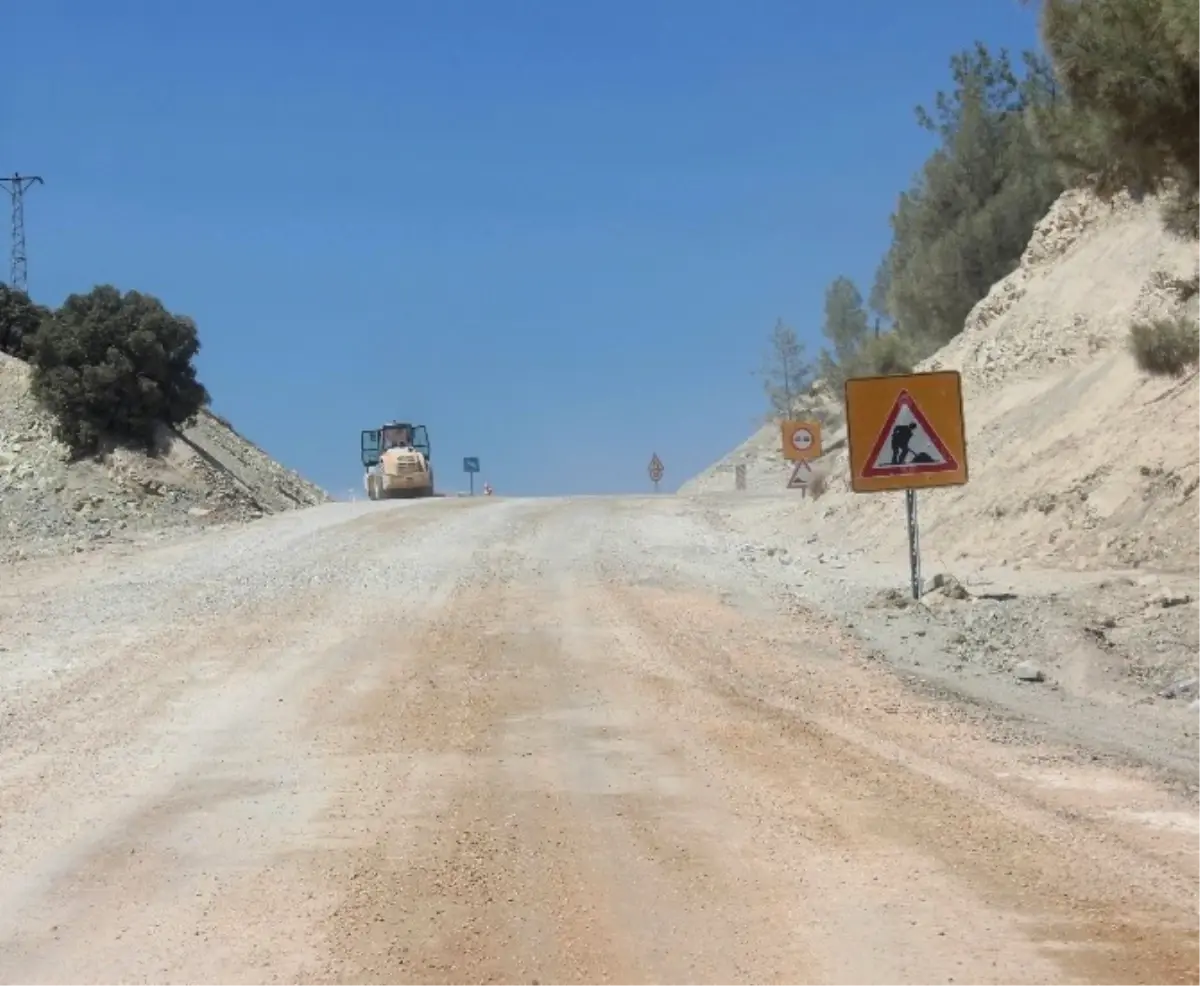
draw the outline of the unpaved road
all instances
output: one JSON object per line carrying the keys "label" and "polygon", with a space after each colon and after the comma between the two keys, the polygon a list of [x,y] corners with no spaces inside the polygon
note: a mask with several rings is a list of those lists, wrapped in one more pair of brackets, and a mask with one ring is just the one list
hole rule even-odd
{"label": "unpaved road", "polygon": [[813,610],[781,607],[744,584],[723,540],[685,500],[487,500],[326,506],[151,550],[10,568],[0,589],[0,972],[3,982],[1169,982],[1198,982],[1196,807],[1143,774],[1107,767],[1069,750],[996,741],[976,714],[911,693],[840,626]]}

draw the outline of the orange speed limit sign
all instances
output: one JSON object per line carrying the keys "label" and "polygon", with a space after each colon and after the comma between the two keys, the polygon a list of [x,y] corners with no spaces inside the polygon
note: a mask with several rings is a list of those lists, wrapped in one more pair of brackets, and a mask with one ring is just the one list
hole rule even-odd
{"label": "orange speed limit sign", "polygon": [[782,451],[785,458],[794,461],[802,459],[809,460],[820,457],[822,453],[821,444],[821,426],[819,421],[813,420],[784,421],[781,426],[782,438]]}

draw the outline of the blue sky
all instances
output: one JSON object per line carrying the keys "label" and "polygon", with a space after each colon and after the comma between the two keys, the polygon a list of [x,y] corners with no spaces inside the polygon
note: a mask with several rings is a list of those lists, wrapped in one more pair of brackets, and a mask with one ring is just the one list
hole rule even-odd
{"label": "blue sky", "polygon": [[336,494],[361,487],[358,432],[396,417],[428,425],[442,488],[465,489],[461,457],[475,454],[499,494],[530,495],[647,490],[646,463],[658,451],[670,490],[745,439],[765,405],[755,371],[776,317],[784,317],[816,350],[825,284],[845,272],[866,292],[888,238],[888,213],[931,147],[911,111],[947,84],[949,55],[977,39],[1016,51],[1035,45],[1036,9],[1012,0],[851,0],[841,5],[788,0],[542,0],[144,1],[37,0],[5,12],[7,96],[0,105],[0,171],[44,176],[26,202],[30,292],[45,304],[101,282],[149,292],[198,321],[203,349],[197,362],[215,409],[273,455]]}

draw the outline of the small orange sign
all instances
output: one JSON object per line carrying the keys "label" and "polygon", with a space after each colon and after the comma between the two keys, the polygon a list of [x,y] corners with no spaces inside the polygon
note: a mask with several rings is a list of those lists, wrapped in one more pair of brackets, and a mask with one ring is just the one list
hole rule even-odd
{"label": "small orange sign", "polygon": [[967,454],[960,374],[954,370],[902,375],[854,378],[844,381],[851,486],[858,493],[962,485],[968,482]]}
{"label": "small orange sign", "polygon": [[821,434],[821,423],[816,420],[795,420],[781,422],[782,450],[784,458],[792,461],[816,459],[822,455]]}

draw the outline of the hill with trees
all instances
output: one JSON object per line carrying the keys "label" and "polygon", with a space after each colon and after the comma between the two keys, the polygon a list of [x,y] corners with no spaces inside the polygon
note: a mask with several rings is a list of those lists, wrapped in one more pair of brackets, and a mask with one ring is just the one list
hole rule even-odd
{"label": "hill with trees", "polygon": [[[849,277],[837,276],[827,289],[821,329],[826,345],[814,361],[790,367],[793,378],[818,379],[837,389],[845,376],[905,372],[960,334],[969,313],[996,283],[1014,271],[1037,223],[1067,189],[1089,189],[1105,202],[1120,194],[1156,198],[1165,230],[1191,241],[1197,238],[1197,186],[1200,181],[1200,74],[1198,70],[1199,6],[1187,0],[1045,0],[1040,9],[1044,52],[1025,51],[1016,59],[981,42],[950,57],[948,87],[915,110],[916,124],[936,138],[936,148],[899,198],[890,219],[892,238],[867,295]],[[1195,325],[1172,320],[1161,324],[1131,326],[1131,343],[1145,354],[1145,368],[1184,367],[1195,364]]]}
{"label": "hill with trees", "polygon": [[1197,7],[1170,0],[1048,0],[1040,12],[1046,53],[1026,52],[1018,60],[980,43],[950,59],[950,85],[917,111],[917,123],[936,136],[938,144],[890,216],[893,236],[867,298],[849,278],[838,277],[827,287],[821,324],[825,347],[812,361],[790,352],[791,414],[819,416],[826,424],[825,457],[817,466],[824,496],[804,510],[784,488],[790,467],[781,457],[778,424],[771,423],[680,491],[732,493],[734,466],[746,465],[748,491],[778,494],[781,525],[834,524],[841,538],[890,553],[903,550],[904,525],[887,520],[900,509],[891,497],[851,494],[846,479],[841,381],[847,377],[952,367],[963,372],[971,474],[968,487],[923,493],[923,525],[945,554],[1074,566],[1153,566],[1184,572],[1198,565],[1195,515],[1197,406],[1197,134],[1200,129]]}
{"label": "hill with trees", "polygon": [[25,294],[0,283],[0,490],[6,523],[0,531],[0,559],[48,553],[149,534],[167,528],[239,521],[328,500],[328,494],[277,463],[209,410],[209,394],[197,376],[194,359],[200,348],[198,329],[191,318],[171,312],[153,295],[101,285],[84,294],[72,294],[56,310],[36,303]]}

